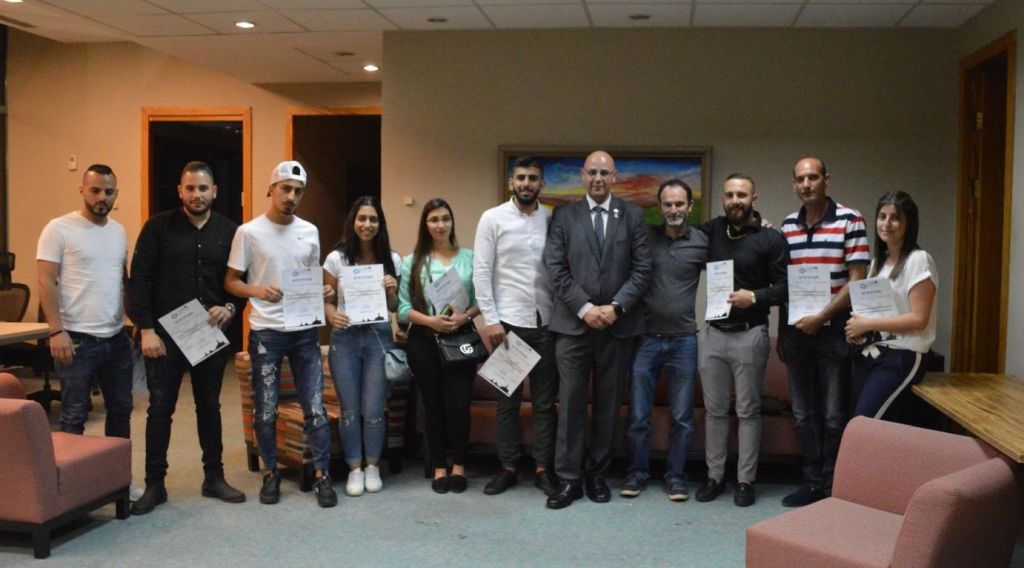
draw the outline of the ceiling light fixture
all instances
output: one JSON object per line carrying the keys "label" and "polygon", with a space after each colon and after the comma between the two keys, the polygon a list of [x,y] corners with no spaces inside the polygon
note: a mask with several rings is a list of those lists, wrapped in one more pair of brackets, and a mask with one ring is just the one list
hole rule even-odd
{"label": "ceiling light fixture", "polygon": [[650,14],[636,13],[638,14],[631,14],[628,16],[630,20],[637,21],[644,21],[652,19]]}
{"label": "ceiling light fixture", "polygon": [[364,71],[371,72],[375,72],[379,71],[379,67],[376,65],[372,64],[368,64],[363,67]]}
{"label": "ceiling light fixture", "polygon": [[442,23],[446,23],[448,22],[448,18],[444,17],[428,17],[426,22],[438,24]]}
{"label": "ceiling light fixture", "polygon": [[251,29],[256,27],[255,23],[247,21],[239,21],[235,23],[236,27],[243,29]]}
{"label": "ceiling light fixture", "polygon": [[333,54],[338,57],[350,57],[355,55],[355,53],[350,51],[337,51]]}
{"label": "ceiling light fixture", "polygon": [[23,3],[23,0],[5,0],[5,2],[14,4],[15,3]]}

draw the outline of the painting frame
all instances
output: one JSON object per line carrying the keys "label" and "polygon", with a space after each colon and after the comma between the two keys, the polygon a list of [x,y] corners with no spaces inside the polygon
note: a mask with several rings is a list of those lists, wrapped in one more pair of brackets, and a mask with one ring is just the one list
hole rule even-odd
{"label": "painting frame", "polygon": [[[686,181],[693,191],[694,206],[687,223],[693,227],[711,219],[710,186],[712,148],[703,146],[660,146],[618,147],[601,147],[616,160],[617,180],[612,187],[612,194],[640,206],[644,211],[645,222],[652,225],[660,225],[662,221],[657,202],[657,187],[665,179],[678,177]],[[498,203],[506,201],[511,195],[508,182],[513,161],[520,156],[532,156],[539,159],[545,170],[545,187],[541,194],[540,203],[552,209],[580,198],[585,194],[580,174],[586,156],[598,148],[578,146],[501,145],[498,149]]]}

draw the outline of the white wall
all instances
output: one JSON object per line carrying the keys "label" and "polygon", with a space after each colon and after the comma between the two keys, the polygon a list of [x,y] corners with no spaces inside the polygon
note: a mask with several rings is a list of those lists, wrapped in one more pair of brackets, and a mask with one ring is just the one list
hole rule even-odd
{"label": "white wall", "polygon": [[[953,248],[956,147],[956,62],[952,30],[767,30],[685,29],[677,30],[596,30],[385,33],[384,62],[388,74],[383,88],[383,192],[395,243],[404,253],[412,249],[420,207],[431,196],[445,196],[454,204],[460,241],[470,246],[479,213],[496,203],[499,145],[650,146],[713,146],[712,188],[716,193],[727,174],[742,171],[757,179],[761,211],[777,220],[800,206],[790,184],[792,163],[808,153],[825,158],[833,177],[832,195],[872,218],[877,197],[887,190],[902,189],[914,194],[927,221],[922,243],[935,257],[941,273],[938,351],[949,353]],[[415,197],[414,207],[402,207],[401,197]]]}

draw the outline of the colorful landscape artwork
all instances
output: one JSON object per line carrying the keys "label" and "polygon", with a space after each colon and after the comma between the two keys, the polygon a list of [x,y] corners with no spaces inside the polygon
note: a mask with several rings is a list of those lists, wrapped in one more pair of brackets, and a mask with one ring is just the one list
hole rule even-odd
{"label": "colorful landscape artwork", "polygon": [[[709,217],[705,196],[710,172],[710,148],[687,148],[683,149],[646,149],[608,150],[615,160],[617,173],[617,182],[612,187],[613,194],[637,205],[645,211],[645,219],[649,224],[656,225],[662,222],[657,200],[657,189],[664,180],[674,178],[683,179],[692,189],[695,203],[689,219],[691,225],[699,224]],[[526,147],[502,147],[500,151],[504,175],[501,182],[501,196],[503,200],[509,198],[508,179],[512,172],[512,164],[520,155],[536,156],[544,167],[545,187],[541,194],[541,203],[551,209],[581,198],[585,193],[581,177],[581,168],[590,150],[572,148],[566,149],[533,149]]]}

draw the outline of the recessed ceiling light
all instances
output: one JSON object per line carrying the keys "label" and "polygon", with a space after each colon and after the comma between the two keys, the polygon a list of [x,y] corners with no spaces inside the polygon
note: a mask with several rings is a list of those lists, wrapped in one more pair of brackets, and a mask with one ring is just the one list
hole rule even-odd
{"label": "recessed ceiling light", "polygon": [[371,72],[375,72],[379,71],[379,67],[376,65],[372,64],[368,64],[363,67],[364,71]]}
{"label": "recessed ceiling light", "polygon": [[23,0],[5,0],[5,2],[10,3],[23,3]]}
{"label": "recessed ceiling light", "polygon": [[444,17],[428,17],[426,22],[433,23],[446,23],[448,22],[448,18]]}
{"label": "recessed ceiling light", "polygon": [[631,14],[628,16],[630,20],[637,21],[645,21],[651,19],[651,15],[649,14],[637,13],[639,14]]}
{"label": "recessed ceiling light", "polygon": [[340,57],[350,57],[355,55],[354,52],[348,51],[336,51],[333,55]]}
{"label": "recessed ceiling light", "polygon": [[256,27],[255,23],[247,21],[240,21],[235,23],[236,27],[244,29],[251,29]]}

